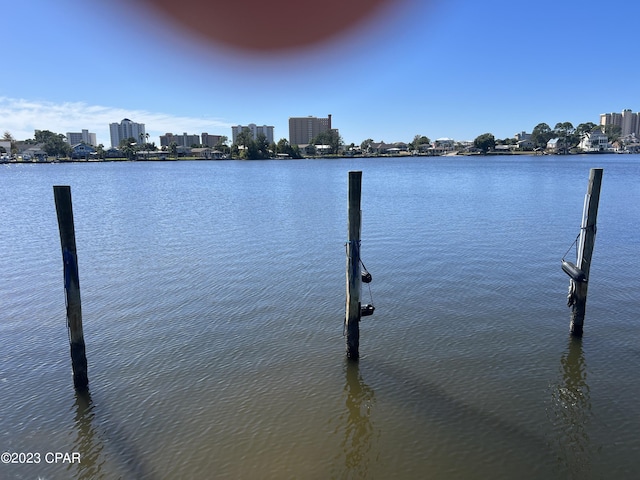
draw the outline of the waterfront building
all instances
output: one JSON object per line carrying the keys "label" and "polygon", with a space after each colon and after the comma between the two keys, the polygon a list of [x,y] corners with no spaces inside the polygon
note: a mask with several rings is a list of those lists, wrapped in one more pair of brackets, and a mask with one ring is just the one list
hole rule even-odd
{"label": "waterfront building", "polygon": [[200,145],[200,136],[188,134],[185,132],[181,135],[171,133],[167,133],[160,136],[160,147],[168,147],[175,142],[177,146],[186,147],[192,147],[192,145]]}
{"label": "waterfront building", "polygon": [[534,142],[533,142],[530,138],[517,141],[517,148],[521,150],[532,150],[536,147],[535,146]]}
{"label": "waterfront building", "polygon": [[447,152],[455,150],[455,140],[450,138],[444,137],[443,138],[439,138],[435,140],[434,144],[434,148],[444,150],[442,151]]}
{"label": "waterfront building", "polygon": [[71,146],[71,158],[76,159],[82,159],[80,158],[89,159],[96,151],[94,147],[88,144],[84,143],[79,143]]}
{"label": "waterfront building", "polygon": [[136,142],[146,141],[145,124],[132,122],[130,119],[124,118],[121,123],[112,123],[108,126],[110,127],[111,146],[115,148],[119,146],[121,141],[130,138],[134,138]]}
{"label": "waterfront building", "polygon": [[397,142],[388,144],[383,141],[378,143],[374,142],[370,144],[367,153],[370,153],[380,155],[397,155],[403,152],[408,152],[408,145],[403,142]]}
{"label": "waterfront building", "polygon": [[84,129],[80,132],[67,132],[65,142],[71,145],[75,145],[81,143],[87,144],[88,145],[97,146],[96,135],[95,133],[91,133],[86,129]]}
{"label": "waterfront building", "polygon": [[[3,150],[0,150],[0,153],[3,153],[9,155],[11,154],[11,141],[7,140],[0,140],[0,148]],[[4,152],[1,151],[4,150]]]}
{"label": "waterfront building", "polygon": [[605,134],[597,130],[586,133],[582,138],[580,142],[579,147],[585,152],[602,152],[608,150],[608,136]]}
{"label": "waterfront building", "polygon": [[25,161],[34,161],[38,162],[43,161],[47,161],[48,155],[44,149],[44,144],[39,144],[33,145],[29,143],[23,142],[17,142],[18,159]]}
{"label": "waterfront building", "polygon": [[325,118],[319,118],[311,116],[305,117],[289,117],[289,143],[292,145],[299,145],[308,144],[320,134],[330,131],[332,128],[332,123],[331,116],[330,114]]}
{"label": "waterfront building", "polygon": [[274,143],[274,127],[265,125],[261,126],[257,126],[257,125],[253,123],[245,126],[242,125],[232,126],[232,142],[236,143],[237,136],[246,129],[250,131],[254,140],[256,140],[259,134],[263,134],[265,136],[268,143]]}

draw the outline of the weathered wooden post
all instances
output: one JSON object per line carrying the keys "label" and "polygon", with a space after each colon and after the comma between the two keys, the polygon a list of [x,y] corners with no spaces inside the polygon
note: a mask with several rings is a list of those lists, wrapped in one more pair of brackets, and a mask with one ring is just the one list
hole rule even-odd
{"label": "weathered wooden post", "polygon": [[346,327],[347,357],[354,360],[359,359],[359,323],[361,315],[360,301],[361,285],[360,250],[361,216],[361,189],[362,171],[349,171],[348,207],[348,235],[346,247]]}
{"label": "weathered wooden post", "polygon": [[67,314],[67,324],[69,332],[70,350],[72,365],[74,385],[77,391],[85,391],[88,387],[87,363],[83,333],[80,292],[75,235],[70,186],[53,186],[61,242]]}
{"label": "weathered wooden post", "polygon": [[603,169],[594,167],[591,171],[585,200],[577,253],[576,267],[580,269],[579,276],[573,275],[570,280],[568,300],[568,304],[572,309],[570,328],[571,334],[580,337],[583,333],[583,328],[586,306],[588,283],[590,279],[590,269],[596,234],[596,223]]}

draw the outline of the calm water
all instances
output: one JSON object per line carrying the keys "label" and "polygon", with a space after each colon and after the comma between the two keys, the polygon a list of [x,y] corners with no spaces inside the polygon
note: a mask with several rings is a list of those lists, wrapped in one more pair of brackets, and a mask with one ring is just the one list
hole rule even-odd
{"label": "calm water", "polygon": [[[0,354],[0,452],[40,452],[41,464],[0,464],[1,479],[167,479],[171,478],[300,479],[640,478],[640,259],[640,157],[627,155],[561,157],[429,158],[249,162],[202,162],[0,165]],[[72,186],[91,396],[79,398],[73,391],[66,325],[61,257],[52,185]],[[344,316],[347,171],[363,170],[362,259],[373,276],[371,295],[377,311],[361,323],[360,362],[345,362]],[[568,278],[560,268],[560,260],[578,234],[589,173],[591,167],[605,168],[583,340],[569,338]],[[80,453],[81,463],[46,463],[47,452]],[[371,301],[366,286],[363,301]]]}

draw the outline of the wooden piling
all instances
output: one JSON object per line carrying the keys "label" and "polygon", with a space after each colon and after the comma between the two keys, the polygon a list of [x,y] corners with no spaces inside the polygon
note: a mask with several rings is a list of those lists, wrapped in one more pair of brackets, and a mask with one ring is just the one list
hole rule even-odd
{"label": "wooden piling", "polygon": [[72,364],[74,387],[79,391],[86,391],[88,387],[87,362],[83,333],[79,279],[73,215],[70,186],[54,186],[54,196],[56,208],[61,242],[67,315],[67,324],[69,332],[70,350]]}
{"label": "wooden piling", "polygon": [[359,323],[361,315],[360,301],[361,285],[360,250],[361,216],[361,189],[362,171],[349,171],[348,207],[348,233],[346,250],[346,350],[348,359],[358,360],[359,356]]}
{"label": "wooden piling", "polygon": [[576,266],[581,269],[584,274],[585,280],[580,282],[571,279],[569,288],[570,292],[568,304],[572,309],[570,327],[571,334],[578,337],[582,336],[586,305],[588,285],[590,280],[590,269],[595,240],[597,215],[603,170],[602,168],[592,168],[590,172],[590,176],[585,200],[577,253]]}

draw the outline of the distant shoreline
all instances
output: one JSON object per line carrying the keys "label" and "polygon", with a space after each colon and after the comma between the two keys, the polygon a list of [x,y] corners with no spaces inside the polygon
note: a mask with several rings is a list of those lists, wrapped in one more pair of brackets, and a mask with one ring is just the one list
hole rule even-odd
{"label": "distant shoreline", "polygon": [[[294,161],[298,160],[329,159],[379,158],[399,158],[422,157],[434,158],[439,157],[462,157],[473,156],[484,157],[507,156],[559,156],[600,155],[607,154],[636,155],[639,153],[627,152],[586,152],[562,154],[540,152],[522,151],[497,152],[492,152],[483,153],[475,152],[471,153],[453,152],[439,155],[425,154],[399,154],[353,155],[330,155],[318,157],[304,157],[299,159],[291,158],[275,158],[256,160],[255,161],[283,160]],[[154,159],[150,160],[140,159],[132,160],[125,158],[94,159],[90,160],[82,159],[27,160],[0,160],[0,164],[41,164],[64,163],[99,163],[122,162],[160,162],[193,161],[219,162],[224,161],[253,161],[253,160],[229,158],[223,159],[210,159],[198,157],[177,157],[179,158]]]}

